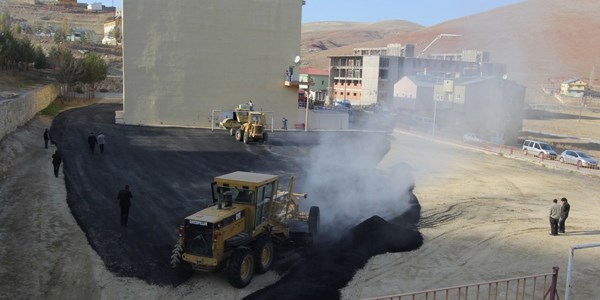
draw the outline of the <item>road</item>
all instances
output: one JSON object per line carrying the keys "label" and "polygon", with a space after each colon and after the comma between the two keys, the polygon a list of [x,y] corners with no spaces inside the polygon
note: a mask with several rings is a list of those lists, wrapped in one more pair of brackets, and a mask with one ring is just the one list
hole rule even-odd
{"label": "road", "polygon": [[[271,134],[268,144],[244,144],[235,140],[224,131],[212,131],[204,129],[168,128],[114,125],[114,112],[122,107],[116,104],[99,104],[63,112],[54,119],[50,132],[63,155],[69,207],[93,248],[100,256],[109,270],[119,275],[136,277],[154,284],[178,284],[188,279],[170,268],[170,254],[177,237],[177,228],[185,217],[207,206],[210,202],[210,185],[213,177],[238,170],[281,175],[285,184],[291,174],[297,177],[296,186],[300,190],[306,183],[307,173],[304,167],[310,165],[311,152],[323,137],[334,133],[275,132]],[[129,222],[126,227],[120,226],[117,193],[126,184],[130,185],[133,196]],[[105,152],[101,155],[97,148],[93,154],[88,150],[87,137],[91,133],[105,133],[107,142]],[[373,139],[373,144],[383,144],[383,149],[389,146],[384,133],[370,135],[366,140]],[[362,133],[336,133],[346,136],[355,143],[364,142],[364,137],[358,138]],[[386,151],[380,150],[372,161],[372,168]],[[356,155],[360,157],[361,149],[350,144]],[[362,151],[371,156],[373,148]]]}

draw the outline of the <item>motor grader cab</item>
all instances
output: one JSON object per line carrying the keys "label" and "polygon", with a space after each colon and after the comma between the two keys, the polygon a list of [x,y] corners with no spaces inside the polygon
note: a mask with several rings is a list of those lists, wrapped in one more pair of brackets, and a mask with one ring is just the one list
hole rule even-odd
{"label": "motor grader cab", "polygon": [[306,198],[306,194],[292,193],[293,179],[291,177],[288,191],[279,190],[279,176],[245,172],[234,172],[229,174],[215,177],[212,186],[212,205],[185,218],[179,232],[179,238],[174,248],[171,262],[175,268],[178,264],[199,271],[217,271],[225,267],[229,281],[234,287],[241,288],[247,286],[252,279],[254,273],[266,273],[273,263],[274,249],[273,242],[289,242],[297,245],[299,240],[310,241],[318,233],[320,213],[318,207],[313,206],[308,213],[299,211],[299,204],[302,199]]}
{"label": "motor grader cab", "polygon": [[247,144],[251,141],[255,141],[266,142],[268,139],[268,134],[265,129],[266,123],[266,115],[261,112],[256,112],[249,109],[248,105],[244,104],[240,104],[234,111],[231,118],[226,118],[219,124],[228,131],[230,135],[235,136],[236,140],[241,141]]}

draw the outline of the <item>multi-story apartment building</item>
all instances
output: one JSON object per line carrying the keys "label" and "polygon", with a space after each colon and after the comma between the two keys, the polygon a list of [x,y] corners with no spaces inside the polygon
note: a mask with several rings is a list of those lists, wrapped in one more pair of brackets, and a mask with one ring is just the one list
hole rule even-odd
{"label": "multi-story apartment building", "polygon": [[[353,55],[331,56],[329,67],[330,76],[329,81],[329,102],[348,100],[354,105],[369,105],[388,102],[392,99],[393,85],[404,76],[413,75],[428,75],[456,77],[461,76],[501,76],[506,74],[506,66],[502,64],[494,64],[487,62],[476,62],[457,60],[443,60],[414,57],[414,47],[408,45],[404,47],[380,48],[356,48]],[[403,51],[394,51],[394,49],[406,49]]]}
{"label": "multi-story apartment building", "polygon": [[464,61],[467,62],[485,63],[489,63],[490,57],[489,52],[476,50],[464,50],[459,53],[438,53],[428,54],[427,58],[439,60]]}

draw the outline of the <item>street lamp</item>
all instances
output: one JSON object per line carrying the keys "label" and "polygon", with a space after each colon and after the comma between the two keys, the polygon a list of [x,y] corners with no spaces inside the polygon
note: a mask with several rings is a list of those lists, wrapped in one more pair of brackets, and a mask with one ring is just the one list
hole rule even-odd
{"label": "street lamp", "polygon": [[309,76],[311,75],[307,75],[307,86],[305,100],[306,98],[305,107],[305,124],[304,128],[306,133],[308,130],[308,113],[309,109],[310,91],[310,87],[312,83],[312,78]]}
{"label": "street lamp", "polygon": [[440,100],[436,99],[439,97],[435,97],[434,100],[434,106],[433,117],[433,121],[432,136],[435,136],[436,118],[437,112],[437,102]]}

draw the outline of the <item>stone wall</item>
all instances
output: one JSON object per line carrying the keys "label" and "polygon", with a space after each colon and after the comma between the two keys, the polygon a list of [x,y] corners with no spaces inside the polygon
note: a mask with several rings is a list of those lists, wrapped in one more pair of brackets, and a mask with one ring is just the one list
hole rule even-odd
{"label": "stone wall", "polygon": [[9,99],[0,100],[0,140],[17,129],[16,128],[25,124],[34,117],[37,113],[45,108],[59,96],[59,85],[51,84],[28,92],[18,97]]}

